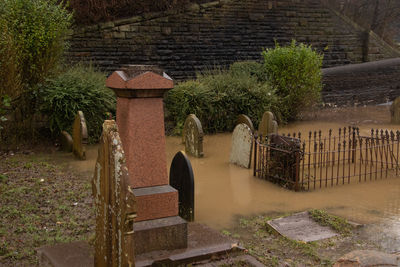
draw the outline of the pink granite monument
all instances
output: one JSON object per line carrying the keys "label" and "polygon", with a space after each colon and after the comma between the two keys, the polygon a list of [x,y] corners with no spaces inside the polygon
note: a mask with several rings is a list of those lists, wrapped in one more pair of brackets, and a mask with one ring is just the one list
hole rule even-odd
{"label": "pink granite monument", "polygon": [[107,87],[113,89],[117,96],[117,122],[120,136],[126,156],[126,160],[131,183],[137,200],[137,217],[134,224],[136,253],[141,253],[153,250],[183,248],[187,246],[187,222],[178,216],[178,192],[169,185],[166,161],[166,146],[164,126],[163,97],[164,93],[173,88],[174,84],[171,78],[156,66],[136,65],[129,65],[111,74],[106,82]]}

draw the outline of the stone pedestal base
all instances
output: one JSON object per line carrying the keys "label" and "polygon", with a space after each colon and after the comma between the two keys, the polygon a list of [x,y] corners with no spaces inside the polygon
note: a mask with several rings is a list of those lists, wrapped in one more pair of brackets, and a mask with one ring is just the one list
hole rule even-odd
{"label": "stone pedestal base", "polygon": [[163,185],[159,186],[155,186],[132,189],[136,198],[137,204],[137,217],[134,222],[137,222],[175,216],[179,215],[178,214],[178,191],[169,185]]}
{"label": "stone pedestal base", "polygon": [[[199,261],[210,259],[215,260],[215,257],[222,256],[228,257],[231,263],[234,259],[244,249],[237,246],[237,242],[227,237],[222,235],[218,232],[203,225],[195,223],[189,223],[183,227],[187,231],[187,247],[179,249],[154,251],[140,254],[136,252],[135,263],[135,267],[154,266],[185,266],[194,263],[195,266],[211,266],[207,263],[202,265],[196,265]],[[83,242],[73,242],[38,248],[39,266],[50,267],[94,267],[93,250],[89,245]],[[140,229],[135,229],[135,243],[139,246],[146,246],[147,240],[141,242],[145,242],[140,245],[137,238],[147,238],[146,229],[157,221],[161,224],[168,225],[164,218],[161,221],[157,220],[147,223],[134,223],[137,224],[143,224],[135,227],[142,228],[142,234]],[[174,221],[177,225],[183,220],[178,217],[174,217],[168,220],[171,225]],[[173,233],[175,226],[170,226],[165,227]],[[248,264],[251,266],[264,266],[255,264],[252,262]],[[171,242],[178,237],[174,236],[170,240]],[[154,231],[160,231],[156,227]],[[248,258],[244,261],[248,262]],[[155,237],[150,235],[150,238]]]}
{"label": "stone pedestal base", "polygon": [[152,251],[159,250],[170,250],[183,248],[187,248],[187,239],[188,233],[187,226],[187,222],[178,216],[174,216],[160,219],[150,220],[134,223],[135,254],[140,254]]}

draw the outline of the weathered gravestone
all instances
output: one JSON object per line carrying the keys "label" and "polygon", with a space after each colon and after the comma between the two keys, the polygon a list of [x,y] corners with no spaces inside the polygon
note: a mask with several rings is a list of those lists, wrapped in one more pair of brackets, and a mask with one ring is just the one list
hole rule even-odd
{"label": "weathered gravestone", "polygon": [[183,133],[184,137],[185,149],[186,153],[196,157],[202,157],[204,156],[203,151],[203,135],[204,137],[202,126],[200,120],[194,114],[190,114],[187,118],[184,125],[184,129]]}
{"label": "weathered gravestone", "polygon": [[243,123],[245,124],[250,128],[253,133],[254,131],[254,127],[252,122],[250,118],[247,116],[243,114],[240,114],[237,119],[236,121],[236,125],[241,124],[239,123]]}
{"label": "weathered gravestone", "polygon": [[251,160],[252,148],[252,144],[253,138],[251,129],[245,124],[241,123],[236,126],[233,132],[232,137],[232,145],[230,157],[230,162],[239,166],[246,168],[250,168]]}
{"label": "weathered gravestone", "polygon": [[86,158],[86,147],[88,140],[88,135],[86,121],[84,115],[82,111],[78,111],[78,112],[75,118],[73,126],[73,153],[80,159],[85,160]]}
{"label": "weathered gravestone", "polygon": [[179,215],[188,221],[194,221],[194,177],[192,168],[191,164],[189,160],[186,156],[183,151],[179,151],[174,157],[171,164],[170,169],[170,185],[178,190],[179,198]]}
{"label": "weathered gravestone", "polygon": [[68,152],[72,152],[73,148],[73,140],[71,136],[68,132],[64,131],[62,131],[60,135],[60,147],[62,151]]}
{"label": "weathered gravestone", "polygon": [[277,133],[277,122],[275,121],[275,117],[273,113],[269,111],[267,111],[263,114],[262,119],[259,125],[258,132],[259,135],[266,136],[269,134],[273,133]]}
{"label": "weathered gravestone", "polygon": [[96,219],[95,253],[94,258],[94,265],[104,267],[113,266],[134,266],[135,261],[134,256],[133,221],[136,216],[136,200],[131,188],[124,152],[115,121],[111,120],[106,120],[103,125],[103,132],[101,137],[97,160],[95,168],[95,173],[92,182]]}
{"label": "weathered gravestone", "polygon": [[390,109],[391,117],[391,123],[398,124],[400,124],[400,97],[397,97],[393,102]]}

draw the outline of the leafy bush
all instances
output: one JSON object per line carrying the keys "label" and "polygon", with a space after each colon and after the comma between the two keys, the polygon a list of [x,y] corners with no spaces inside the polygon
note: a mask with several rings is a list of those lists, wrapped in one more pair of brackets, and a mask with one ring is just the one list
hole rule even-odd
{"label": "leafy bush", "polygon": [[18,70],[17,53],[15,48],[14,41],[8,29],[7,23],[5,22],[5,18],[0,17],[0,32],[1,30],[0,40],[0,96],[9,95],[10,97],[14,97],[19,95],[23,92],[22,83],[20,77],[20,70]]}
{"label": "leafy bush", "polygon": [[244,76],[242,75],[248,76],[252,76],[256,77],[258,81],[263,82],[267,81],[267,77],[266,72],[263,66],[263,64],[253,61],[240,61],[232,64],[229,69],[230,73],[235,76]]}
{"label": "leafy bush", "polygon": [[7,118],[4,116],[6,112],[6,108],[9,108],[10,106],[10,98],[7,96],[3,96],[5,97],[0,97],[0,135],[3,128],[2,122],[3,124],[6,120],[7,122]]}
{"label": "leafy bush", "polygon": [[[44,80],[54,67],[57,66],[61,58],[66,47],[65,39],[71,24],[72,16],[64,7],[62,1],[54,0],[2,0],[0,11],[0,30],[6,30],[6,34],[0,40],[0,59],[6,59],[11,53],[17,65],[17,71],[13,79],[20,82],[28,87],[31,87]],[[9,77],[2,76],[0,80],[5,80]],[[7,92],[8,95],[13,95],[13,92]]]}
{"label": "leafy bush", "polygon": [[63,130],[71,132],[73,122],[76,115],[79,110],[83,111],[88,128],[89,142],[96,142],[101,134],[103,121],[111,114],[115,114],[115,107],[116,103],[114,93],[109,89],[105,87],[105,82],[106,78],[105,74],[94,70],[91,66],[85,67],[81,65],[77,65],[67,69],[60,75],[47,81],[40,91],[41,101],[42,101],[41,110],[49,116],[49,121],[50,129],[53,134],[57,135]]}
{"label": "leafy bush", "polygon": [[314,51],[311,47],[301,43],[297,45],[296,41],[292,41],[291,45],[286,47],[280,47],[277,43],[275,48],[271,49],[267,49],[262,52],[264,59],[264,67],[270,84],[275,89],[277,94],[281,99],[281,111],[284,117],[290,120],[295,119],[301,110],[314,104],[320,100],[320,92],[322,88],[321,77],[322,76],[321,69],[323,56]]}
{"label": "leafy bush", "polygon": [[235,73],[235,75],[228,71],[219,70],[211,74],[198,76],[198,80],[182,82],[168,93],[165,100],[167,109],[169,113],[169,119],[175,123],[176,127],[176,133],[179,133],[187,116],[192,113],[196,114],[202,123],[203,129],[206,133],[212,133],[232,130],[239,114],[245,114],[249,116],[256,125],[261,117],[265,110],[277,110],[276,105],[277,99],[273,91],[267,84],[258,82],[257,78],[244,74]]}

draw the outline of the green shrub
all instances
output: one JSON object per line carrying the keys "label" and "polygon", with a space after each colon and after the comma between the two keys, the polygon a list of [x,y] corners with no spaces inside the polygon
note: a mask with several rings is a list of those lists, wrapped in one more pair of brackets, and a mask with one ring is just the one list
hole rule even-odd
{"label": "green shrub", "polygon": [[234,63],[230,66],[229,71],[232,75],[237,76],[243,76],[243,75],[256,77],[259,82],[265,82],[267,79],[266,72],[263,66],[263,64],[253,61],[240,61]]}
{"label": "green shrub", "polygon": [[3,129],[3,125],[2,124],[8,119],[4,116],[6,113],[6,108],[9,108],[10,106],[10,98],[7,96],[2,96],[4,97],[0,97],[0,137],[1,135],[1,130]]}
{"label": "green shrub", "polygon": [[81,65],[77,65],[69,68],[56,77],[48,80],[40,90],[41,102],[42,100],[41,111],[49,115],[49,121],[50,129],[53,134],[57,135],[63,130],[71,132],[73,122],[76,115],[79,110],[83,111],[87,123],[89,139],[90,143],[96,142],[101,134],[103,121],[111,114],[115,114],[115,107],[116,103],[114,93],[109,89],[105,87],[105,82],[106,78],[105,74],[94,70],[91,66],[85,67]]}
{"label": "green shrub", "polygon": [[297,45],[296,41],[292,41],[291,45],[286,47],[280,47],[277,43],[275,48],[271,49],[267,49],[262,52],[264,59],[264,67],[270,84],[275,89],[277,94],[281,99],[281,111],[284,117],[290,120],[296,119],[297,116],[302,109],[312,106],[320,100],[320,92],[322,88],[321,77],[322,76],[321,69],[323,56],[314,51],[311,47],[301,43]]}
{"label": "green shrub", "polygon": [[[6,30],[7,36],[0,39],[0,59],[6,59],[8,55],[13,54],[15,62],[17,63],[17,70],[15,80],[19,79],[22,84],[27,87],[31,87],[44,80],[54,67],[58,65],[66,47],[65,39],[71,24],[72,16],[63,5],[63,1],[53,0],[2,0],[0,11],[0,30]],[[14,95],[14,92],[7,92],[8,95]],[[2,76],[0,80],[10,78]]]}
{"label": "green shrub", "polygon": [[11,97],[15,97],[21,94],[23,91],[22,83],[20,77],[20,70],[18,69],[17,52],[15,48],[14,41],[8,29],[7,23],[5,22],[5,18],[0,17],[0,33],[1,31],[0,40],[0,97],[5,95],[9,95]]}
{"label": "green shrub", "polygon": [[1,137],[3,143],[7,140],[15,145],[20,142],[34,142],[37,137],[38,125],[35,121],[35,115],[38,109],[38,84],[41,83],[55,71],[59,65],[67,45],[66,38],[71,24],[72,16],[65,8],[62,0],[1,0],[0,9],[0,97],[7,95],[11,97],[12,108],[16,114],[15,119],[10,126],[4,129],[4,133]]}
{"label": "green shrub", "polygon": [[200,75],[198,80],[183,82],[179,84],[167,94],[165,101],[167,109],[169,113],[169,119],[175,123],[176,127],[176,133],[179,133],[187,116],[192,113],[196,115],[202,123],[203,129],[206,133],[211,133],[227,131],[231,131],[239,114],[247,114],[253,121],[257,125],[260,118],[265,110],[277,110],[276,105],[277,99],[273,91],[267,84],[258,82],[257,78],[246,74],[234,75],[229,71],[217,70],[214,74]]}

